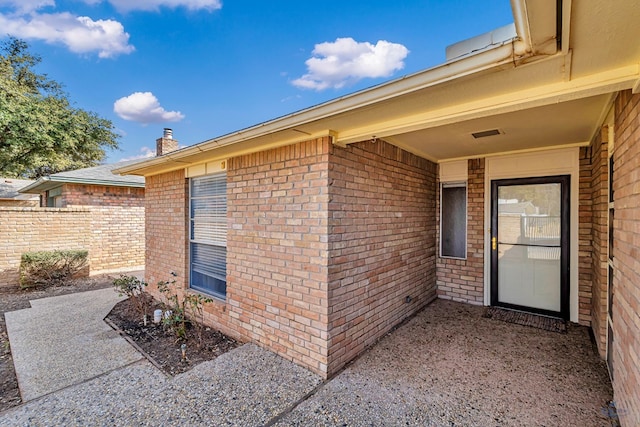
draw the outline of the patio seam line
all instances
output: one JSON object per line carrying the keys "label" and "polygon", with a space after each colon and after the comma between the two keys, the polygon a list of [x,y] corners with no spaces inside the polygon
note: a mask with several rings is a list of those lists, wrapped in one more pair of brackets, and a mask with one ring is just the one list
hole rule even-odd
{"label": "patio seam line", "polygon": [[113,329],[130,344],[146,359],[155,367],[160,370],[163,375],[168,378],[174,378],[170,374],[166,373],[160,364],[154,359],[145,351],[125,332],[119,328],[116,324],[106,317],[102,320]]}
{"label": "patio seam line", "polygon": [[0,417],[7,413],[15,410],[22,407],[27,404],[41,400],[51,395],[59,392],[88,382],[104,376],[108,375],[121,369],[127,368],[131,366],[140,363],[145,359],[139,359],[122,366],[114,368],[108,371],[95,376],[63,387],[57,390],[52,391],[27,401],[20,399],[22,400],[21,404],[6,409],[0,412]]}
{"label": "patio seam line", "polygon": [[327,379],[322,382],[315,387],[305,395],[293,403],[287,408],[272,418],[266,423],[261,427],[270,427],[274,425],[280,421],[285,417],[291,413],[301,404],[309,399],[313,396],[325,386],[331,380]]}

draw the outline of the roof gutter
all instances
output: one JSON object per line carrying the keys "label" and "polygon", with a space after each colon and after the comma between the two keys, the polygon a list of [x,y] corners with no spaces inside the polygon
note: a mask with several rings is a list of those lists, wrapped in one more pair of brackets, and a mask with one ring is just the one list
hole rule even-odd
{"label": "roof gutter", "polygon": [[48,176],[44,176],[39,178],[34,182],[18,190],[19,193],[30,193],[37,194],[40,192],[32,191],[36,188],[49,182],[50,182],[50,178]]}
{"label": "roof gutter", "polygon": [[25,193],[38,194],[43,191],[46,191],[59,185],[68,184],[84,184],[95,185],[114,186],[127,187],[144,188],[146,183],[138,183],[117,181],[90,179],[80,179],[64,177],[57,177],[54,179],[48,176],[43,176],[33,183],[25,187],[18,190],[19,193]]}
{"label": "roof gutter", "polygon": [[526,0],[511,0],[511,5],[514,17],[514,22],[518,39],[513,43],[514,51],[515,56],[524,56],[532,53],[531,38],[530,26],[528,18]]}
{"label": "roof gutter", "polygon": [[[175,151],[165,155],[115,169],[111,172],[123,175],[150,175],[180,169],[192,164],[187,158],[206,151],[266,136],[280,131],[293,130],[297,127],[351,111],[464,76],[514,63],[515,60],[524,60],[533,55],[530,39],[531,38],[527,15],[526,0],[511,0],[514,16],[517,38],[498,45],[493,45],[472,54],[466,55],[438,66],[351,94],[256,125],[242,130],[204,141],[198,144]],[[340,134],[330,134],[336,143],[340,143]],[[301,141],[310,137],[302,137]]]}

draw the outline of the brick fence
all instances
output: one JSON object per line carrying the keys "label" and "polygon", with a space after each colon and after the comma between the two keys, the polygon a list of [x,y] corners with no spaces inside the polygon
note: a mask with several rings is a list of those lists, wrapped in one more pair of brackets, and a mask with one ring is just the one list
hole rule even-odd
{"label": "brick fence", "polygon": [[144,265],[144,207],[108,207],[36,208],[14,207],[0,207],[0,287],[10,287],[18,285],[20,260],[22,254],[26,252],[62,249],[85,249],[89,251],[90,274],[140,268]]}

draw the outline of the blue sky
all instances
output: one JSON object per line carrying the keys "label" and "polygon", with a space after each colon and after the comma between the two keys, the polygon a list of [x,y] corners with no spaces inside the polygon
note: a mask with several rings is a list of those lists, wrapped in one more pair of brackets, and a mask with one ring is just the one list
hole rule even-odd
{"label": "blue sky", "polygon": [[76,107],[92,111],[112,121],[120,134],[120,150],[108,152],[108,162],[149,155],[164,127],[170,127],[182,146],[191,145],[442,63],[446,46],[513,22],[508,0],[443,0],[363,1],[333,0],[314,1],[202,0],[0,0],[0,38],[10,34],[28,41],[32,50],[43,58],[38,71],[63,84]]}

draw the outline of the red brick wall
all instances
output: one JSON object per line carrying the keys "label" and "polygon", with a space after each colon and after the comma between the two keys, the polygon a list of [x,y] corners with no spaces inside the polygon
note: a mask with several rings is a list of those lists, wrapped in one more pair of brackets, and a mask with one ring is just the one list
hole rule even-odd
{"label": "red brick wall", "polygon": [[[175,281],[173,288],[181,299],[188,288],[189,278],[189,234],[189,183],[183,170],[158,175],[146,177],[145,217],[146,237],[146,246],[145,279],[149,286],[147,290],[159,300],[163,300],[163,296],[157,291],[157,285],[159,281],[168,282]],[[247,339],[241,333],[229,325],[229,319],[226,302],[216,301],[206,305],[204,316],[206,323],[229,335],[238,339]]]}
{"label": "red brick wall", "polygon": [[[244,337],[267,347],[273,351],[322,375],[327,375],[327,235],[329,138],[323,138],[228,160],[228,215],[227,304],[229,324]],[[217,312],[217,318],[224,324],[223,313]]]}
{"label": "red brick wall", "polygon": [[[346,148],[333,148],[330,160],[329,249],[329,374],[334,373],[396,325],[435,298],[435,223],[436,165],[384,142],[352,144]],[[404,302],[408,295],[412,302]]]}
{"label": "red brick wall", "polygon": [[[227,243],[227,293],[225,302],[217,300],[205,305],[205,322],[230,335],[244,341],[249,340],[264,346],[286,358],[307,367],[321,375],[327,375],[327,253],[328,153],[330,142],[325,138],[229,159],[227,163],[227,198],[228,220]],[[169,280],[171,271],[177,272],[176,285],[184,290],[188,285],[188,182],[181,171],[147,177],[147,264],[146,279],[151,284],[150,289],[157,296],[155,285],[159,280]]]}
{"label": "red brick wall", "polygon": [[95,185],[64,184],[61,191],[62,207],[89,207],[91,211],[91,237],[90,260],[92,273],[108,272],[141,268],[145,263],[145,220],[144,207],[145,189],[141,188]]}
{"label": "red brick wall", "polygon": [[0,287],[17,287],[19,282],[19,269],[22,253],[36,251],[61,250],[65,249],[74,250],[82,249],[90,250],[92,245],[90,230],[91,225],[90,212],[88,208],[66,208],[0,207]]}
{"label": "red brick wall", "polygon": [[640,424],[640,258],[640,95],[632,95],[630,90],[620,93],[615,102],[615,138],[613,151],[614,167],[613,189],[614,193],[614,241],[613,318],[612,316],[614,338],[612,351],[614,396],[623,426],[636,426]]}
{"label": "red brick wall", "polygon": [[579,199],[578,214],[579,218],[578,231],[578,288],[580,289],[579,302],[579,318],[591,319],[591,312],[584,314],[583,300],[582,290],[589,287],[588,294],[592,296],[592,278],[593,250],[592,243],[593,239],[592,230],[592,211],[593,207],[592,198],[592,146],[580,148],[579,161]]}
{"label": "red brick wall", "polygon": [[139,269],[144,268],[145,260],[145,207],[131,207],[109,206],[101,207],[93,206],[90,213],[91,219],[91,238],[90,261],[92,274],[103,272],[112,272]]}
{"label": "red brick wall", "polygon": [[82,206],[97,206],[144,207],[145,188],[94,185],[66,184],[62,188],[61,196],[63,207]]}
{"label": "red brick wall", "polygon": [[21,254],[28,251],[79,248],[89,250],[89,273],[94,274],[143,268],[145,261],[145,237],[144,188],[114,187],[66,184],[62,188],[62,208],[9,209],[3,212],[0,223],[8,228],[1,233],[2,238],[0,256],[0,286],[16,286],[18,282],[18,270]]}
{"label": "red brick wall", "polygon": [[[468,161],[467,208],[467,258],[463,260],[436,257],[436,266],[437,293],[439,298],[463,302],[482,306],[484,299],[484,182],[485,159],[473,159]],[[438,235],[439,237],[439,189],[438,187],[437,208],[435,215],[437,219]],[[439,242],[436,248],[439,252]]]}
{"label": "red brick wall", "polygon": [[18,200],[0,199],[0,207],[36,207],[40,206],[40,202],[38,199],[34,200]]}
{"label": "red brick wall", "polygon": [[[167,281],[175,279],[179,287],[184,287],[187,282],[188,271],[187,267],[188,245],[187,235],[188,217],[188,184],[183,170],[152,176],[146,178],[145,215],[146,241],[146,269],[145,278],[153,290],[159,281]],[[177,273],[175,277],[171,276],[171,272]]]}
{"label": "red brick wall", "polygon": [[[242,340],[251,340],[324,376],[336,371],[399,322],[435,298],[435,165],[382,142],[355,144],[346,149],[332,147],[328,137],[231,159],[227,163],[228,232],[227,237],[227,301],[215,301],[205,307],[207,323]],[[187,182],[180,171],[147,178],[147,280],[152,283],[167,279],[170,271],[178,273],[178,286],[187,286]],[[405,296],[411,296],[412,302],[405,303]]]}
{"label": "red brick wall", "polygon": [[607,285],[608,229],[608,162],[607,135],[608,129],[605,125],[602,130],[596,137],[590,146],[581,148],[580,155],[579,236],[579,323],[586,325],[591,325],[594,333],[599,352],[602,357],[606,356]]}

